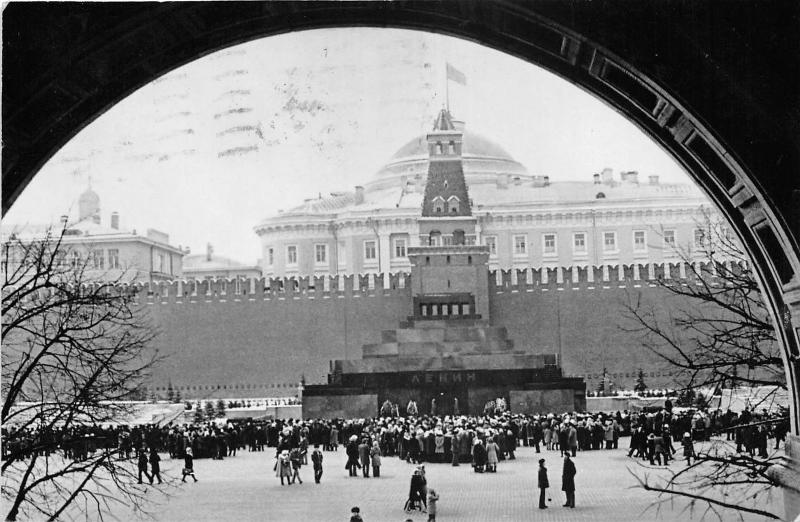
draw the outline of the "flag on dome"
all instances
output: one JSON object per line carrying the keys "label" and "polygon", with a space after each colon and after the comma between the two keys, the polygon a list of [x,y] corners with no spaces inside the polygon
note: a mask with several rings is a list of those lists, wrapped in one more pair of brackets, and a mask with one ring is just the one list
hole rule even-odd
{"label": "flag on dome", "polygon": [[447,79],[466,86],[466,78],[463,72],[460,71],[448,63],[446,64],[447,72]]}

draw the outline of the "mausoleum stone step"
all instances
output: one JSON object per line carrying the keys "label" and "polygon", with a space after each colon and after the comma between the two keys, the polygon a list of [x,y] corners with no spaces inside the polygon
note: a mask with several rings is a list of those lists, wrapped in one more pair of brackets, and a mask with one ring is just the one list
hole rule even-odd
{"label": "mausoleum stone step", "polygon": [[480,315],[445,319],[419,319],[412,316],[408,317],[408,321],[401,323],[401,327],[406,328],[444,328],[464,326],[489,326],[488,320],[482,319]]}
{"label": "mausoleum stone step", "polygon": [[432,341],[436,342],[447,341],[480,341],[490,339],[506,339],[508,335],[506,327],[493,327],[485,325],[467,326],[446,326],[437,327],[415,328],[404,328],[382,331],[382,342],[417,342]]}
{"label": "mausoleum stone step", "polygon": [[338,367],[339,363],[343,373],[386,373],[408,371],[477,370],[496,370],[526,368],[545,368],[545,356],[541,354],[493,354],[491,355],[470,355],[443,357],[437,355],[428,357],[380,357],[358,360],[344,360],[336,361]]}
{"label": "mausoleum stone step", "polygon": [[362,358],[379,357],[422,357],[472,354],[476,355],[507,354],[512,353],[514,346],[513,340],[505,339],[492,339],[481,341],[466,341],[436,342],[432,341],[365,344],[362,349]]}

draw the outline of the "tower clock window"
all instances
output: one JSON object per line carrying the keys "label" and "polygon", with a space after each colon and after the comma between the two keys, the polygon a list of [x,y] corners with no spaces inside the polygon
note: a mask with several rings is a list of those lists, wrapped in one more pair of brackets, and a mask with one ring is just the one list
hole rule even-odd
{"label": "tower clock window", "polygon": [[459,211],[459,205],[460,201],[458,197],[456,196],[452,196],[448,199],[447,203],[448,203],[447,207],[450,213],[458,213]]}
{"label": "tower clock window", "polygon": [[438,196],[433,199],[434,212],[437,213],[442,213],[444,212],[445,202],[443,198],[439,196]]}

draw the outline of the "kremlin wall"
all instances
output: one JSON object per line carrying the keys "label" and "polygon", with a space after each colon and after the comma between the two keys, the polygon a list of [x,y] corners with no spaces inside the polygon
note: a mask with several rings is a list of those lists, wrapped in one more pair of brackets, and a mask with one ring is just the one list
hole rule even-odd
{"label": "kremlin wall", "polygon": [[[143,284],[139,299],[161,331],[156,344],[167,358],[153,373],[149,392],[164,396],[169,384],[186,399],[281,396],[295,396],[301,378],[308,384],[325,383],[333,359],[360,359],[363,345],[381,342],[381,331],[394,329],[412,313],[411,276],[406,274],[368,275],[363,276],[200,281]],[[624,331],[623,305],[629,298],[641,296],[642,303],[658,307],[665,312],[678,304],[654,284],[657,277],[685,278],[691,268],[679,264],[661,265],[643,265],[560,268],[489,272],[489,301],[491,324],[505,327],[516,348],[531,354],[559,354],[564,375],[585,378],[588,392],[597,388],[604,366],[615,387],[632,389],[639,368],[645,369],[647,385],[651,388],[673,387],[671,370],[667,370],[662,360],[641,346],[639,334]]]}

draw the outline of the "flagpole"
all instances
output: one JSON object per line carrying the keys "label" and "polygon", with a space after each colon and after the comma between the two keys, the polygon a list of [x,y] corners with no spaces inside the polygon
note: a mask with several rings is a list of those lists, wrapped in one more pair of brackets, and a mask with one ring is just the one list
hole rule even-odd
{"label": "flagpole", "polygon": [[446,63],[445,71],[445,75],[446,95],[446,109],[449,115],[450,110],[449,103],[449,80],[447,68],[447,64]]}

